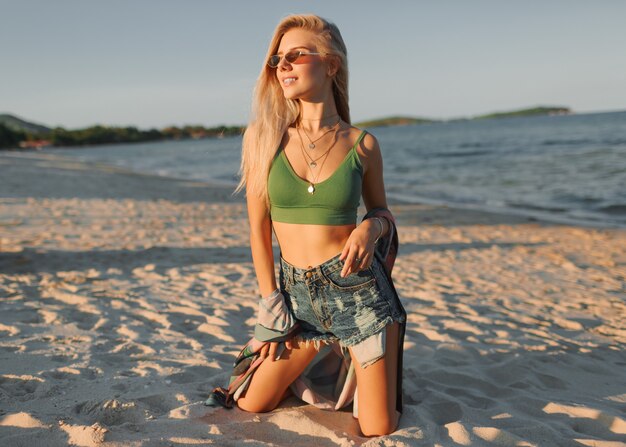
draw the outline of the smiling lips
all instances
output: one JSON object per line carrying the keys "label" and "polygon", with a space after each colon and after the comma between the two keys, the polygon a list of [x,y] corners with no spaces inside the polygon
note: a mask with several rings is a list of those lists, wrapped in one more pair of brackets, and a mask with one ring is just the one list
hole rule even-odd
{"label": "smiling lips", "polygon": [[298,78],[293,77],[289,77],[284,79],[283,78],[283,82],[282,80],[284,86],[288,86],[292,84]]}

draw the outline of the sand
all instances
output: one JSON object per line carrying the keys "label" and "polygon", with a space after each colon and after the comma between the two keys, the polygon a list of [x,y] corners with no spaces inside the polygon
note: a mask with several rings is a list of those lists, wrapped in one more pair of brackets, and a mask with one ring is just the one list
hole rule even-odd
{"label": "sand", "polygon": [[399,223],[400,249],[393,278],[408,315],[404,360],[405,410],[396,433],[376,438],[362,437],[349,407],[339,412],[322,411],[291,397],[273,412],[260,414],[202,406],[212,387],[226,384],[237,349],[252,336],[258,293],[250,251],[244,199],[221,186],[133,173],[117,168],[62,159],[52,153],[0,153],[0,446],[173,446],[194,445],[243,446],[626,446],[626,230],[556,224],[520,217],[428,205],[389,203]]}

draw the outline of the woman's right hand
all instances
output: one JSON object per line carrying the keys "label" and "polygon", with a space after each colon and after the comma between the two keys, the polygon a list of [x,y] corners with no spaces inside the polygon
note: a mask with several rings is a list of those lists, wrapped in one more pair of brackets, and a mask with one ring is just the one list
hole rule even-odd
{"label": "woman's right hand", "polygon": [[[276,358],[276,353],[280,342],[267,342],[261,349],[260,353],[262,357],[266,357],[269,355],[271,361],[274,361]],[[285,341],[284,340],[285,348],[291,350],[292,348],[292,343],[291,339],[289,339]]]}

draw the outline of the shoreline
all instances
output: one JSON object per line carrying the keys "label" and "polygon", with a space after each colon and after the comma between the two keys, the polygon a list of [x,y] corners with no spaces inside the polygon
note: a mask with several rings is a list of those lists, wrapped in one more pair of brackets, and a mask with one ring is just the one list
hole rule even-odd
{"label": "shoreline", "polygon": [[513,216],[430,205],[389,203],[398,223],[400,248],[393,272],[394,284],[408,315],[403,358],[404,411],[397,431],[388,436],[368,440],[360,433],[350,405],[338,412],[321,411],[291,396],[272,412],[257,414],[202,405],[212,388],[226,385],[237,353],[253,334],[258,301],[258,287],[250,250],[245,201],[226,188],[200,182],[130,172],[111,166],[50,157],[0,157],[3,182],[0,194],[0,440],[3,444],[62,446],[242,445],[357,446],[458,445],[620,445],[626,434],[626,377],[621,373],[626,345],[626,231],[557,224]]}
{"label": "shoreline", "polygon": [[[571,218],[552,214],[538,210],[507,208],[476,204],[464,204],[423,197],[410,198],[397,193],[387,193],[387,200],[389,208],[400,207],[427,206],[440,207],[463,213],[483,213],[494,216],[499,220],[504,219],[509,219],[520,222],[524,221],[546,224],[579,226],[594,229],[626,229],[626,225],[622,225],[618,223],[604,223],[600,221]],[[211,188],[220,188],[227,192],[232,192],[237,185],[213,180],[186,179],[170,175],[163,175],[151,172],[136,171],[112,164],[79,160],[61,155],[40,152],[20,153],[16,151],[10,154],[8,158],[44,159],[52,161],[83,164],[101,170],[123,174],[158,179],[162,179],[177,182],[191,182]],[[243,192],[239,192],[237,196],[231,196],[233,201],[244,201]],[[365,209],[362,204],[359,209],[359,217],[365,213]],[[0,161],[2,158],[2,153],[0,153]]]}

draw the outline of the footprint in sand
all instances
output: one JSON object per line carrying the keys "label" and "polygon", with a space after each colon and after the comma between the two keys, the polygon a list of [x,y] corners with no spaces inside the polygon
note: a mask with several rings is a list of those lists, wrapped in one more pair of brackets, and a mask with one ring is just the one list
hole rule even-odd
{"label": "footprint in sand", "polygon": [[9,396],[14,397],[22,398],[34,393],[45,381],[44,379],[38,377],[27,375],[20,376],[7,374],[0,376],[0,389],[8,394]]}
{"label": "footprint in sand", "polygon": [[99,401],[85,401],[75,405],[73,411],[78,416],[85,422],[90,423],[101,423],[108,426],[125,424],[126,423],[137,423],[145,421],[146,417],[145,411],[141,408],[134,401],[126,402],[114,399]]}
{"label": "footprint in sand", "polygon": [[185,371],[167,376],[166,379],[174,383],[183,384],[195,382],[201,382],[205,381],[207,377],[213,376],[218,370],[214,368],[203,366],[191,366],[187,368],[186,367]]}
{"label": "footprint in sand", "polygon": [[575,432],[608,440],[614,440],[623,439],[626,434],[626,420],[618,415],[614,415],[604,411],[586,406],[575,406],[550,402],[543,408],[543,412],[554,417],[561,417],[564,421]]}
{"label": "footprint in sand", "polygon": [[432,403],[427,405],[427,411],[435,423],[442,426],[450,423],[459,421],[463,416],[463,412],[461,406],[457,402],[447,401],[449,402]]}

